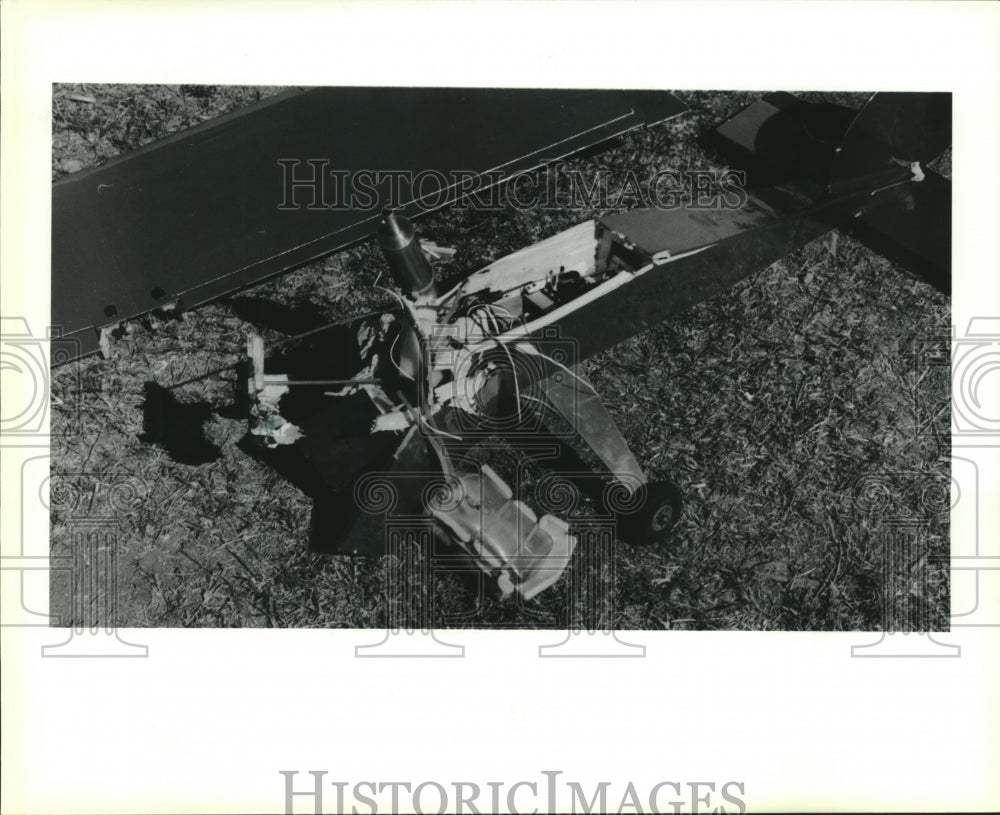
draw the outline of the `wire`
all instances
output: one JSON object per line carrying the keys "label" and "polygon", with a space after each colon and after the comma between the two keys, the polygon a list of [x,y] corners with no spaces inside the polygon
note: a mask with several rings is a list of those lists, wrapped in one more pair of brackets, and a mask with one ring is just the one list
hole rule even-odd
{"label": "wire", "polygon": [[335,327],[369,319],[373,317],[380,316],[386,312],[384,306],[378,310],[361,315],[342,319],[330,322],[311,330],[287,337],[269,344],[269,348],[274,349],[289,343]]}
{"label": "wire", "polygon": [[435,427],[425,417],[419,417],[420,424],[427,429],[435,433],[457,441],[462,441],[461,437],[447,432]]}
{"label": "wire", "polygon": [[[458,441],[462,441],[461,437],[447,432],[433,426],[426,417],[417,412],[400,390],[396,393],[402,401],[405,410],[413,419],[413,424],[411,430],[419,424],[435,433]],[[436,443],[431,444],[436,445]]]}
{"label": "wire", "polygon": [[551,404],[545,400],[532,396],[528,394],[525,394],[520,398],[535,402],[541,405],[548,410],[552,410]]}
{"label": "wire", "polygon": [[[476,317],[480,312],[484,312],[492,322],[493,330],[491,331],[484,329],[484,333],[491,337],[495,337],[503,331],[508,330],[518,319],[514,314],[507,309],[492,303],[479,302],[471,305],[465,315],[471,319],[482,328],[483,327]],[[502,326],[498,317],[498,311],[507,316],[506,325]]]}
{"label": "wire", "polygon": [[406,305],[401,295],[394,291],[383,286],[379,288],[386,292],[396,299],[405,312],[406,309]]}
{"label": "wire", "polygon": [[[268,349],[274,350],[290,343],[336,327],[349,324],[358,321],[362,321],[385,313],[384,306],[382,309],[353,317],[332,321],[304,332],[286,337],[280,340],[268,343]],[[239,368],[243,360],[231,364],[213,369],[194,377],[164,386],[168,391],[209,378],[225,372]]]}
{"label": "wire", "polygon": [[412,376],[404,372],[400,366],[396,361],[394,357],[394,352],[397,344],[402,333],[402,331],[398,332],[391,345],[389,353],[389,359],[400,375],[412,381],[415,381]]}
{"label": "wire", "polygon": [[539,356],[564,370],[590,390],[590,385],[586,380],[567,366],[559,362],[553,358],[543,353],[533,346],[526,343],[517,343],[515,347],[524,352],[533,355]]}
{"label": "wire", "polygon": [[498,305],[498,304],[493,303],[491,304],[486,304],[491,308],[497,311],[501,311],[505,313],[509,316],[511,324],[518,321],[518,317],[511,312],[506,308]]}
{"label": "wire", "polygon": [[517,374],[512,355],[506,344],[497,339],[496,341],[505,352],[510,363],[515,390],[515,397],[517,408],[518,423],[522,422],[521,400],[520,387],[518,381]]}
{"label": "wire", "polygon": [[170,390],[184,386],[237,368],[243,363],[237,362],[223,367],[211,370],[195,377],[165,386],[165,390]]}

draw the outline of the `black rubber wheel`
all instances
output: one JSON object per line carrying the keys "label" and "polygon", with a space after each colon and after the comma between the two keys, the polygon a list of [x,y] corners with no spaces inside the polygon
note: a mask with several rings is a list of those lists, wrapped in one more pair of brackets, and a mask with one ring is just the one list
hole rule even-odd
{"label": "black rubber wheel", "polygon": [[616,513],[617,535],[620,540],[633,545],[644,546],[661,542],[668,537],[680,515],[682,504],[682,497],[679,488],[671,482],[650,482],[643,486],[642,504],[633,510]]}

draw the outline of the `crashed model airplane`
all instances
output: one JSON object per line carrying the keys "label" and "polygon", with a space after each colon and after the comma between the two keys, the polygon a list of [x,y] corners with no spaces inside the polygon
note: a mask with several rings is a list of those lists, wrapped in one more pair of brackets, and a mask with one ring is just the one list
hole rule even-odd
{"label": "crashed model airplane", "polygon": [[[562,470],[571,459],[603,508],[613,517],[618,538],[641,545],[665,536],[680,510],[680,492],[670,483],[651,483],[577,363],[710,297],[832,229],[849,228],[866,243],[947,291],[950,285],[950,183],[926,166],[950,145],[950,94],[891,93],[874,95],[859,113],[831,105],[807,104],[788,94],[771,94],[714,128],[707,140],[733,164],[748,171],[751,185],[737,209],[642,209],[587,221],[488,265],[446,291],[439,291],[432,263],[440,252],[419,240],[403,212],[386,209],[374,229],[397,289],[391,308],[330,329],[323,357],[301,378],[291,366],[273,372],[260,338],[249,338],[246,378],[252,438],[260,453],[312,491],[319,509],[339,495],[357,510],[343,537],[340,551],[367,551],[385,539],[374,532],[387,511],[423,519],[496,581],[501,592],[531,598],[560,578],[577,544],[566,519],[534,512],[489,466],[476,462],[469,452],[487,433],[517,444],[555,441]],[[602,479],[583,477],[594,464]]]}

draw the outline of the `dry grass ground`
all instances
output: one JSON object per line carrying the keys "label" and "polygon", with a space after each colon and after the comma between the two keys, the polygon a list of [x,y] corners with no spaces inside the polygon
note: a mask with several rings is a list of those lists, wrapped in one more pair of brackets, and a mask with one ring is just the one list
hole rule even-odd
{"label": "dry grass ground", "polygon": [[[645,468],[680,484],[687,503],[670,545],[654,550],[619,546],[614,555],[614,626],[627,629],[855,629],[947,627],[949,439],[948,300],[845,235],[814,242],[709,302],[589,360],[584,367]],[[67,554],[74,525],[83,517],[113,517],[117,542],[117,617],[126,626],[269,626],[370,627],[386,624],[385,580],[393,562],[318,555],[308,550],[311,501],[274,471],[238,449],[246,422],[234,411],[232,375],[211,377],[175,392],[207,439],[192,463],[177,462],[160,445],[144,440],[145,383],[169,384],[236,361],[251,330],[277,340],[289,326],[248,322],[229,302],[219,302],[172,320],[153,316],[127,325],[109,360],[94,357],[53,371],[52,554]],[[87,85],[54,87],[53,178],[81,169],[272,93],[270,88]],[[364,311],[384,298],[373,285],[382,263],[369,245],[361,245],[244,293],[286,309],[291,327]],[[715,167],[695,137],[757,96],[749,93],[683,93],[689,114],[627,137],[603,155],[575,160],[566,166],[623,172]],[[492,214],[450,210],[423,219],[421,233],[459,251],[451,273],[461,273],[601,212],[570,210]],[[515,627],[564,626],[579,602],[566,600],[567,579],[523,606],[482,597],[460,576],[436,573],[432,580],[435,624]],[[503,446],[485,455],[507,476],[523,470],[522,492],[529,501],[542,469]],[[89,618],[57,574],[52,583],[53,610],[67,620]]]}

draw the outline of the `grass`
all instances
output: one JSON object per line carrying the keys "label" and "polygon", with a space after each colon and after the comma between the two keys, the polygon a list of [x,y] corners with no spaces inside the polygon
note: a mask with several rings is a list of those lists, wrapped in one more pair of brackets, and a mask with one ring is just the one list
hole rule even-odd
{"label": "grass", "polygon": [[[903,630],[947,629],[949,593],[947,488],[949,481],[949,381],[947,364],[948,300],[844,234],[810,244],[719,296],[586,362],[584,368],[649,474],[679,483],[687,502],[670,544],[658,549],[615,548],[613,595],[605,598],[603,622],[622,629]],[[250,330],[278,340],[282,332],[241,318],[231,302],[218,302],[173,319],[154,315],[125,325],[109,361],[94,357],[53,370],[51,538],[53,555],[67,554],[82,518],[108,519],[116,561],[117,621],[125,626],[298,627],[374,627],[386,625],[386,581],[401,565],[395,558],[355,559],[311,553],[308,548],[311,502],[301,491],[237,447],[246,423],[232,408],[234,385],[229,375],[211,377],[176,392],[206,435],[200,463],[181,463],[144,438],[145,383],[171,384],[237,360]],[[271,87],[61,85],[53,88],[53,179],[274,93]],[[581,550],[570,576],[527,604],[481,596],[470,577],[436,572],[430,580],[434,625],[537,627],[593,622],[572,587],[613,567],[589,562]],[[680,93],[691,113],[629,136],[603,154],[569,161],[566,168],[622,174],[715,167],[695,140],[700,132],[754,99],[755,93]],[[374,284],[383,264],[370,245],[360,245],[246,292],[300,316],[334,319],[367,310],[384,300]],[[423,219],[420,233],[460,251],[449,274],[457,275],[603,211],[570,209],[494,214],[450,209]],[[496,439],[482,454],[532,503],[544,469]],[[64,621],[90,621],[98,611],[55,572],[51,605]],[[586,516],[585,501],[570,515]]]}

